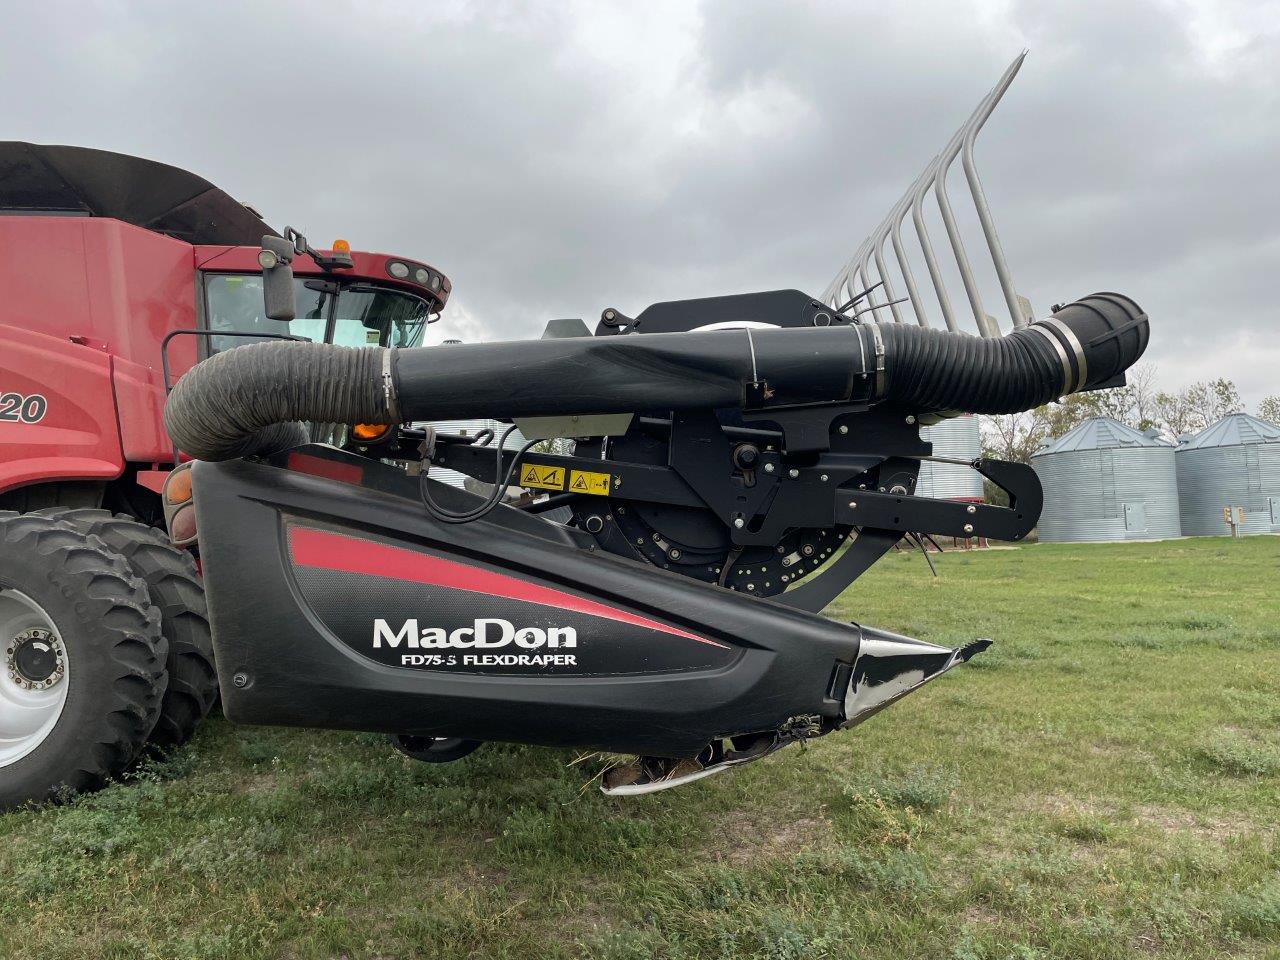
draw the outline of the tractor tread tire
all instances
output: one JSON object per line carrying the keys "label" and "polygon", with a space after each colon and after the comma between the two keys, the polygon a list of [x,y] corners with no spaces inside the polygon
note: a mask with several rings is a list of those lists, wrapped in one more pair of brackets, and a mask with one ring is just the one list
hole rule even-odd
{"label": "tractor tread tire", "polygon": [[40,511],[102,539],[109,548],[124,557],[134,574],[146,582],[152,603],[161,613],[161,631],[167,640],[169,685],[161,705],[159,720],[149,739],[152,748],[161,753],[172,751],[188,742],[219,696],[206,601],[195,560],[189,552],[173,546],[164,533],[129,516],[101,509],[60,507]]}
{"label": "tractor tread tire", "polygon": [[160,630],[160,614],[151,604],[146,584],[132,573],[124,558],[112,552],[105,542],[53,517],[0,511],[0,584],[21,589],[42,605],[57,627],[68,653],[70,691],[59,722],[32,752],[0,769],[0,809],[96,789],[125,771],[141,752],[158,719],[167,680],[165,665],[167,644]]}

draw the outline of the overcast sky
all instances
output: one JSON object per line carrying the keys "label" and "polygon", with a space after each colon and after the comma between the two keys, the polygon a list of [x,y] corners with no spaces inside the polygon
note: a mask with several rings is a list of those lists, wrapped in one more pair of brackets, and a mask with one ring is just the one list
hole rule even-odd
{"label": "overcast sky", "polygon": [[[1160,2],[704,3],[356,3],[220,2],[212,4],[25,4],[8,7],[0,37],[3,138],[84,145],[137,154],[188,168],[255,206],[274,224],[299,226],[320,246],[341,235],[355,246],[428,260],[453,279],[455,294],[432,339],[536,337],[551,316],[596,319],[605,305],[633,314],[659,300],[795,286],[817,295],[1021,49],[1031,53],[978,142],[978,164],[1015,280],[1037,311],[1101,288],[1132,294],[1153,317],[1152,358],[1166,387],[1210,376],[1233,377],[1251,405],[1280,385],[1280,2]],[[966,194],[957,164],[951,191],[958,205]],[[989,289],[987,309],[999,316],[1000,297]]]}

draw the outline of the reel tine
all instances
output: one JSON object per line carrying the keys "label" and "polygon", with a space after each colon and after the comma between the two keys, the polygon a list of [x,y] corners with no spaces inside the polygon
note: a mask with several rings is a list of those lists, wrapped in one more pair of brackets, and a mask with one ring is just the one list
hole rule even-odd
{"label": "reel tine", "polygon": [[914,274],[903,247],[901,235],[901,227],[909,209],[916,187],[924,175],[923,173],[914,185],[900,200],[895,209],[889,236],[904,284],[919,325],[926,328],[930,326],[924,306],[916,285]]}
{"label": "reel tine", "polygon": [[904,321],[884,254],[884,243],[891,243],[896,264],[917,323],[928,328],[930,323],[901,234],[903,223],[910,212],[917,239],[947,328],[954,331],[961,329],[924,218],[924,200],[932,190],[979,334],[985,337],[1002,336],[998,322],[987,314],[948,191],[947,177],[956,159],[960,157],[969,189],[1014,328],[1025,326],[1029,320],[1020,301],[974,160],[974,146],[977,136],[1017,74],[1026,55],[1024,50],[1011,64],[962,125],[864,241],[828,287],[823,299],[834,307],[840,304],[842,286],[847,299],[855,296],[854,283],[859,282],[864,292],[873,287],[870,277],[874,269],[886,303],[879,303],[873,292],[867,295],[872,310],[888,306],[896,322]]}
{"label": "reel tine", "polygon": [[981,181],[977,172],[973,152],[977,134],[1009,87],[1026,57],[1024,50],[1008,68],[993,92],[979,122],[966,134],[962,152],[962,164],[979,218],[1015,330],[1028,325],[1028,318],[1024,315],[994,223]]}
{"label": "reel tine", "polygon": [[937,155],[918,182],[912,196],[911,211],[914,226],[947,328],[953,332],[959,329],[949,295],[936,258],[923,217],[923,201],[933,183],[937,168],[941,161],[941,155]]}
{"label": "reel tine", "polygon": [[979,333],[985,337],[1000,337],[999,327],[987,316],[948,194],[947,179],[951,166],[963,148],[964,143],[970,135],[975,136],[994,107],[998,84],[981,102],[949,143],[942,156],[934,182],[934,193]]}
{"label": "reel tine", "polygon": [[888,301],[888,305],[895,322],[902,323],[902,317],[897,307],[897,301],[893,287],[882,257],[883,232],[877,234],[873,249],[873,253],[877,271],[883,282],[883,289]]}

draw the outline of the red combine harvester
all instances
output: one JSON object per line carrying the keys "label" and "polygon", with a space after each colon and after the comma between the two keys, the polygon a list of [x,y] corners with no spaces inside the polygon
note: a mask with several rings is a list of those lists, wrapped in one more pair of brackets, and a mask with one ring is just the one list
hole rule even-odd
{"label": "red combine harvester", "polygon": [[[168,750],[186,741],[218,695],[203,591],[194,559],[156,528],[165,521],[164,483],[177,459],[161,418],[169,386],[200,359],[260,339],[290,339],[358,346],[416,346],[449,297],[450,281],[431,266],[405,258],[350,250],[340,240],[329,253],[317,251],[291,229],[296,319],[285,323],[265,317],[260,258],[263,236],[280,236],[256,212],[190,172],[144,159],[91,149],[0,142],[0,441],[0,807],[47,794],[53,788],[88,789],[128,768],[147,743]],[[173,535],[193,520],[188,482],[169,492]],[[77,631],[98,662],[72,665],[64,652]],[[376,442],[382,427],[363,439]]]}

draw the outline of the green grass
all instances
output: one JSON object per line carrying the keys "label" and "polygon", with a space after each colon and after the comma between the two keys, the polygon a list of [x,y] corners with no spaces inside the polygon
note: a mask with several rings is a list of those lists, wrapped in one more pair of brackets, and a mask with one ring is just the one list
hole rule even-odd
{"label": "green grass", "polygon": [[890,555],[843,597],[832,613],[949,644],[992,635],[992,650],[859,728],[677,791],[625,801],[602,798],[567,752],[494,745],[453,766],[427,766],[399,757],[374,736],[205,725],[192,748],[135,780],[60,808],[0,815],[0,958],[506,957],[689,958],[952,958],[1280,957],[1280,538],[1102,546],[1043,545],[944,556],[932,581],[919,555]]}

